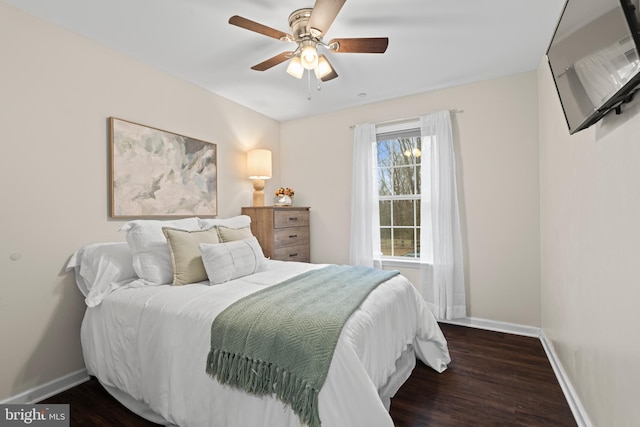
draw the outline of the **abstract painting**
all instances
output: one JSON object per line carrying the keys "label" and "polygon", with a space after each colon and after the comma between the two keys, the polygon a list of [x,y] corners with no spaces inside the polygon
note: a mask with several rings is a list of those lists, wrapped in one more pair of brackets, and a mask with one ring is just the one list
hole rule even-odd
{"label": "abstract painting", "polygon": [[116,118],[110,117],[111,186],[110,217],[117,218],[183,217],[190,216],[217,216],[217,148],[215,144]]}

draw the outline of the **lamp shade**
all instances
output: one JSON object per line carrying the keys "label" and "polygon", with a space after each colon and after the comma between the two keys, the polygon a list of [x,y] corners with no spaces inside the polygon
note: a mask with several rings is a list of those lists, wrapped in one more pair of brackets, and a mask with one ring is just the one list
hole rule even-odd
{"label": "lamp shade", "polygon": [[289,63],[289,64],[287,68],[287,73],[294,77],[299,79],[302,78],[305,69],[303,67],[299,56],[294,56]]}
{"label": "lamp shade", "polygon": [[300,57],[302,66],[307,70],[311,70],[315,68],[318,64],[318,54],[315,45],[311,44],[307,44],[309,45],[304,46],[301,52]]}
{"label": "lamp shade", "polygon": [[247,171],[249,179],[270,179],[272,174],[272,156],[270,150],[262,149],[256,149],[248,152],[247,155]]}
{"label": "lamp shade", "polygon": [[314,70],[317,78],[320,79],[330,74],[333,70],[325,55],[320,55],[318,59],[318,64],[316,68]]}

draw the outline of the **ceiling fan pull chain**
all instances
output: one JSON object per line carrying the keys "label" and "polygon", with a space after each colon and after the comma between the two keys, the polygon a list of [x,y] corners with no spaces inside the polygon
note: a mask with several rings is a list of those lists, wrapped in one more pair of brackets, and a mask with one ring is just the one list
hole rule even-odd
{"label": "ceiling fan pull chain", "polygon": [[309,71],[307,72],[308,78],[308,95],[307,99],[310,101],[312,99],[311,94],[311,72]]}

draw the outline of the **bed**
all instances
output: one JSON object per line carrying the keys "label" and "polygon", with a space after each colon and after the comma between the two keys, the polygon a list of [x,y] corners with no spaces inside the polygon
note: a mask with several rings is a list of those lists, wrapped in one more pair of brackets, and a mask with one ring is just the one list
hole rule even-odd
{"label": "bed", "polygon": [[[311,271],[324,269],[326,265],[276,261],[258,258],[257,263],[243,262],[248,257],[236,256],[227,247],[244,246],[246,254],[252,240],[247,233],[249,217],[241,216],[223,220],[133,221],[121,228],[127,235],[127,241],[91,244],[82,247],[71,258],[67,268],[76,272],[76,282],[84,295],[87,306],[81,329],[81,341],[87,371],[127,408],[151,421],[165,425],[194,426],[302,426],[301,418],[290,407],[272,395],[255,395],[221,383],[205,372],[211,341],[212,322],[226,309],[239,300]],[[326,377],[318,397],[318,411],[322,426],[394,426],[389,413],[391,398],[410,375],[417,358],[438,372],[444,371],[450,361],[446,340],[433,316],[411,283],[403,275],[395,275],[374,288],[349,317],[339,335]],[[176,247],[185,248],[184,241],[173,245],[166,233],[168,227],[199,243],[206,279],[192,282],[193,276],[183,275],[184,284],[166,283],[168,273],[174,281],[180,268]],[[217,263],[213,272],[210,255],[205,249],[226,254],[215,262],[235,265],[231,274]],[[202,243],[214,234],[209,230],[215,230],[218,242]]]}

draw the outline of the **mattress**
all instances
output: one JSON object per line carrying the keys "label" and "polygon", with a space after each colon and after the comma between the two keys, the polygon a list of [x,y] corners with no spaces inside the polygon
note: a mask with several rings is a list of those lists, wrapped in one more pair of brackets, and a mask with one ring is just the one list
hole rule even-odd
{"label": "mattress", "polygon": [[[300,420],[292,410],[274,397],[253,395],[221,384],[204,372],[209,349],[212,320],[229,305],[245,296],[322,265],[269,260],[267,270],[214,286],[204,282],[181,286],[160,285],[152,286],[137,280],[110,293],[98,306],[88,307],[82,324],[81,337],[85,361],[89,374],[94,376],[115,396],[133,410],[148,419],[168,425],[191,426],[301,426]],[[394,426],[389,413],[389,400],[408,376],[417,358],[438,372],[444,371],[450,361],[446,340],[435,319],[414,287],[404,276],[398,275],[374,289],[346,323],[338,341],[325,384],[319,393],[319,414],[323,426]]]}

